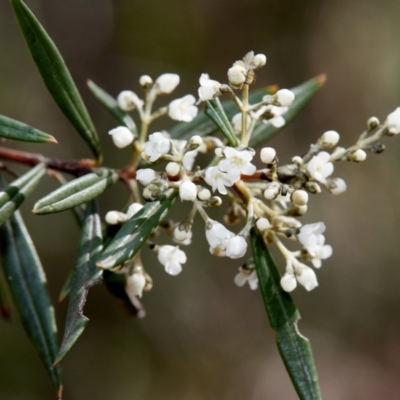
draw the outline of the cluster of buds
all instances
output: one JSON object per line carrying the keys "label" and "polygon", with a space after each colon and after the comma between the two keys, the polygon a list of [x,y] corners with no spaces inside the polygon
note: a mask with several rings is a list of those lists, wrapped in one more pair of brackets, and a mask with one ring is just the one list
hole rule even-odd
{"label": "cluster of buds", "polygon": [[[200,76],[197,103],[194,96],[188,95],[175,100],[153,112],[154,101],[158,96],[171,93],[179,83],[179,75],[163,73],[155,82],[148,76],[141,76],[140,83],[145,93],[144,101],[131,91],[123,91],[118,97],[118,104],[123,111],[137,110],[141,121],[139,135],[136,128],[119,127],[110,131],[115,145],[121,148],[132,144],[135,156],[130,168],[135,171],[135,178],[132,182],[134,202],[125,213],[111,210],[105,217],[108,224],[121,224],[133,217],[141,207],[142,197],[146,201],[156,200],[168,188],[177,189],[181,201],[192,203],[189,214],[180,221],[161,225],[176,244],[183,246],[191,244],[195,217],[198,213],[205,224],[205,235],[212,255],[234,259],[245,257],[247,253],[249,231],[254,228],[260,232],[266,244],[275,244],[287,263],[281,279],[282,289],[291,293],[299,284],[309,291],[319,285],[313,268],[319,269],[323,261],[332,255],[332,246],[325,244],[325,224],[321,222],[303,225],[298,218],[307,212],[310,195],[321,193],[323,187],[336,196],[347,189],[344,179],[333,176],[335,163],[340,161],[361,162],[367,158],[367,152],[380,153],[385,149],[380,139],[400,133],[400,107],[389,115],[383,124],[375,117],[368,119],[367,128],[354,145],[347,148],[338,146],[340,134],[332,130],[327,131],[313,144],[305,155],[295,155],[290,164],[280,166],[275,148],[265,147],[257,153],[249,144],[253,131],[260,124],[270,124],[277,128],[285,125],[285,114],[295,99],[294,93],[287,89],[278,90],[275,94],[264,96],[260,102],[251,105],[249,101],[249,87],[255,80],[257,70],[266,64],[266,55],[250,52],[228,69],[227,83],[220,83],[204,73]],[[231,127],[237,138],[236,147],[216,137],[194,135],[188,140],[173,140],[165,130],[149,134],[149,124],[164,114],[177,121],[190,121],[197,115],[199,103],[212,100],[223,95],[230,97],[238,107],[238,113],[231,118]],[[127,276],[127,293],[131,296],[140,296],[153,285],[137,254],[134,259],[121,268]],[[187,260],[186,254],[178,246],[149,244],[151,249],[157,253],[158,259],[169,274],[178,276]],[[248,283],[253,291],[258,285],[257,275],[251,259],[241,266],[233,281],[240,287]],[[243,221],[243,228],[235,234],[221,223],[210,218],[206,209],[223,205],[221,194],[229,203],[224,218],[225,224]],[[214,156],[206,167],[200,167],[197,157],[202,153]],[[284,240],[298,241],[299,249],[294,251],[288,249]],[[140,159],[151,165],[139,168]],[[137,183],[143,186],[141,195]],[[241,91],[241,98],[236,95],[237,90]],[[159,170],[152,166],[163,165]]]}

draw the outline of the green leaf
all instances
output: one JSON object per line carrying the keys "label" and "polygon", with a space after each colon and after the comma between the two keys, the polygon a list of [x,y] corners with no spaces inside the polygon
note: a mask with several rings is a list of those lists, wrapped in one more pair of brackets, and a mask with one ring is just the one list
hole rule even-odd
{"label": "green leaf", "polygon": [[221,131],[223,135],[224,135],[230,146],[234,147],[238,147],[238,141],[231,124],[218,98],[207,102],[205,110],[205,114],[210,118]]}
{"label": "green leaf", "polygon": [[8,320],[12,319],[11,318],[11,314],[12,308],[10,298],[4,283],[4,278],[0,270],[0,313],[3,319]]}
{"label": "green leaf", "polygon": [[23,35],[44,82],[54,99],[64,114],[76,129],[88,145],[99,162],[101,161],[102,155],[99,139],[88,112],[61,55],[56,46],[34,15],[22,0],[11,0],[15,15]]}
{"label": "green leaf", "polygon": [[100,87],[93,82],[89,80],[87,83],[89,88],[94,96],[109,113],[118,121],[123,125],[129,128],[133,133],[137,133],[137,128],[133,120],[129,114],[120,109],[117,102],[115,98],[113,97]]}
{"label": "green leaf", "polygon": [[45,275],[32,241],[20,215],[17,210],[11,217],[0,229],[0,243],[3,262],[4,274],[7,278],[10,291],[23,325],[29,337],[37,351],[56,387],[59,398],[61,398],[62,385],[61,380],[61,371],[59,367],[53,368],[53,363],[58,352],[57,331],[54,310],[47,290]]}
{"label": "green leaf", "polygon": [[75,179],[62,186],[40,200],[35,205],[33,211],[36,214],[46,214],[60,212],[78,206],[91,200],[98,196],[109,187],[118,181],[118,175],[114,170],[108,169],[102,169],[102,170],[82,176],[82,177]]}
{"label": "green leaf", "polygon": [[258,123],[258,124],[253,132],[249,145],[252,147],[256,147],[269,140],[282,130],[285,126],[293,120],[313,98],[323,85],[326,79],[325,75],[320,75],[290,90],[295,94],[295,100],[289,108],[287,112],[282,115],[285,120],[285,124],[283,127],[277,128],[270,124],[265,124],[262,122]]}
{"label": "green leaf", "polygon": [[50,135],[40,131],[30,126],[16,120],[0,115],[0,137],[8,139],[22,141],[26,142],[43,143],[57,143],[56,139]]}
{"label": "green leaf", "polygon": [[25,199],[32,191],[36,186],[45,173],[46,169],[44,164],[39,164],[33,168],[19,178],[14,181],[6,187],[0,193],[0,225],[2,225],[19,207]]}
{"label": "green leaf", "polygon": [[62,360],[79,338],[83,332],[89,320],[83,314],[83,310],[87,295],[90,287],[99,282],[103,272],[96,267],[96,261],[102,249],[102,231],[100,218],[97,212],[96,203],[93,201],[87,205],[84,223],[81,234],[80,243],[78,250],[75,267],[71,279],[71,293],[69,301],[64,334],[60,349],[55,362],[56,365]]}
{"label": "green leaf", "polygon": [[315,365],[309,340],[300,334],[297,325],[300,318],[300,314],[289,294],[282,290],[280,284],[280,274],[271,255],[261,236],[253,229],[251,232],[251,243],[254,260],[259,280],[262,295],[271,326],[275,330],[278,348],[286,368],[298,395],[301,400],[322,400],[318,383],[318,379]]}
{"label": "green leaf", "polygon": [[141,248],[165,216],[167,212],[172,205],[177,195],[175,190],[169,189],[163,195],[159,201],[149,202],[136,214],[128,221],[126,221],[120,230],[106,248],[97,264],[98,267],[105,269],[110,269],[123,264],[134,256]]}

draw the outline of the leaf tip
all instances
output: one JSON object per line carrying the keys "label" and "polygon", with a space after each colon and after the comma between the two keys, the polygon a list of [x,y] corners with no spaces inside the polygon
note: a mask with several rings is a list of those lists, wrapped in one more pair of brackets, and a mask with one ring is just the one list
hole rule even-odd
{"label": "leaf tip", "polygon": [[57,390],[56,397],[57,395],[57,400],[62,400],[63,388],[63,387],[64,386],[60,385]]}
{"label": "leaf tip", "polygon": [[327,75],[324,73],[316,77],[316,81],[318,82],[320,86],[323,86],[325,83],[327,79]]}
{"label": "leaf tip", "polygon": [[51,143],[58,144],[58,142],[55,137],[51,136],[50,136],[46,143]]}

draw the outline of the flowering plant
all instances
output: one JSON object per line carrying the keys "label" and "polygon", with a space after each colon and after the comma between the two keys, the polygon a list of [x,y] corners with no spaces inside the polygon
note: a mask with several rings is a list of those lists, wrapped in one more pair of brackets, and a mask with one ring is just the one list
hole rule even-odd
{"label": "flowering plant", "polygon": [[[346,148],[338,146],[340,135],[335,131],[327,131],[302,155],[295,155],[289,164],[281,166],[275,148],[269,147],[255,148],[273,137],[302,110],[324,83],[324,76],[312,79],[291,90],[271,87],[249,92],[258,72],[267,62],[266,55],[250,52],[228,69],[226,84],[213,80],[204,72],[199,79],[198,99],[191,94],[170,101],[162,107],[155,108],[155,101],[171,94],[181,81],[178,75],[166,72],[154,80],[146,75],[140,77],[141,95],[125,89],[115,99],[94,83],[89,81],[89,88],[97,99],[118,121],[119,125],[109,131],[109,139],[119,148],[132,148],[131,159],[120,169],[102,166],[102,152],[99,138],[90,117],[60,54],[49,36],[22,0],[12,0],[12,6],[29,49],[47,87],[61,109],[93,152],[94,160],[60,160],[0,147],[0,159],[34,166],[30,170],[7,185],[2,179],[0,197],[0,236],[4,273],[16,307],[27,332],[61,396],[62,390],[60,363],[81,335],[88,321],[82,311],[91,285],[103,282],[111,293],[119,295],[132,312],[142,318],[145,312],[140,300],[154,286],[150,272],[142,262],[141,253],[146,247],[153,251],[168,275],[179,275],[190,260],[183,249],[192,243],[193,224],[202,222],[211,255],[242,260],[231,264],[239,270],[232,274],[235,285],[260,289],[271,325],[276,332],[280,353],[300,399],[321,399],[310,343],[297,330],[299,314],[289,294],[299,285],[309,292],[319,286],[315,272],[332,253],[332,246],[325,244],[324,222],[303,225],[299,218],[307,212],[310,195],[319,194],[324,188],[335,196],[345,192],[347,183],[341,178],[333,176],[335,162],[364,162],[368,152],[381,153],[384,149],[381,139],[400,133],[400,107],[390,114],[382,124],[376,117],[369,118],[366,129],[353,146]],[[61,182],[61,187],[37,202],[32,212],[39,215],[72,210],[81,228],[81,237],[75,265],[62,290],[61,298],[70,297],[62,345],[58,345],[53,307],[47,291],[45,275],[21,216],[17,209],[46,174]],[[0,136],[7,139],[43,143],[56,143],[54,137],[18,121],[0,115]],[[124,182],[130,193],[124,210],[108,210],[102,224],[95,199],[118,181]],[[190,211],[182,220],[172,221],[165,218],[175,201],[191,203]],[[151,124],[163,116],[181,122],[169,131],[151,131]],[[270,253],[270,246],[275,246],[283,258],[285,267],[278,269]],[[223,221],[214,220],[209,215],[211,208],[223,208]],[[159,231],[163,231],[171,238],[169,243],[159,243]],[[3,313],[7,314],[9,305],[3,294],[0,301]],[[2,170],[13,177],[14,172],[4,163]],[[62,173],[70,174],[75,178],[65,183]],[[234,232],[225,226],[238,224],[242,226]],[[289,250],[289,240],[298,245],[295,250]]]}

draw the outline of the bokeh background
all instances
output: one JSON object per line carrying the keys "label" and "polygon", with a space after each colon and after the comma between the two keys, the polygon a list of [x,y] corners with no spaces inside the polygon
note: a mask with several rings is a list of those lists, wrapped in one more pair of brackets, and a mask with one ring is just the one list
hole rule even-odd
{"label": "bokeh background", "polygon": [[[250,50],[267,54],[268,66],[259,72],[256,86],[278,83],[282,87],[292,87],[320,73],[327,73],[327,84],[304,112],[272,142],[283,162],[307,150],[310,143],[326,130],[335,129],[342,134],[342,146],[351,145],[364,128],[366,119],[374,114],[382,119],[400,105],[399,2],[387,0],[339,1],[217,0],[27,0],[28,4],[42,22],[59,47],[88,105],[106,151],[106,164],[120,168],[129,155],[113,148],[107,132],[116,124],[91,97],[84,82],[90,78],[115,95],[122,89],[138,90],[138,77],[145,73],[155,77],[164,72],[179,72],[182,82],[174,96],[197,92],[199,74],[207,71],[214,79],[223,80],[228,67]],[[154,289],[143,297],[148,316],[141,320],[129,319],[102,286],[91,289],[85,313],[91,320],[86,332],[64,362],[65,400],[132,400],[289,400],[297,398],[278,354],[259,293],[237,288],[232,282],[238,263],[215,259],[208,254],[203,232],[202,221],[198,220],[194,243],[188,252],[189,260],[180,277],[167,276],[152,253],[145,256],[147,268],[155,282]],[[370,155],[364,164],[338,165],[336,174],[346,179],[349,192],[337,198],[326,193],[313,198],[305,222],[324,221],[327,225],[327,241],[334,246],[334,254],[317,274],[321,286],[309,294],[300,288],[293,294],[303,316],[299,328],[312,342],[325,400],[355,400],[398,399],[400,390],[400,301],[399,202],[400,140],[387,139],[387,151],[381,155]],[[0,6],[0,113],[21,120],[56,136],[59,146],[10,145],[18,148],[66,158],[90,157],[85,145],[54,104],[42,83],[20,35],[8,1],[2,0]],[[53,389],[15,314],[12,324],[0,320],[0,398],[7,400],[40,400],[53,398]],[[73,262],[78,238],[78,231],[69,212],[55,216],[35,217],[30,214],[32,203],[57,185],[49,180],[42,184],[22,209],[44,265],[54,301]],[[101,197],[102,213],[122,206],[127,195],[121,184]],[[56,310],[61,330],[67,304],[61,303]]]}

